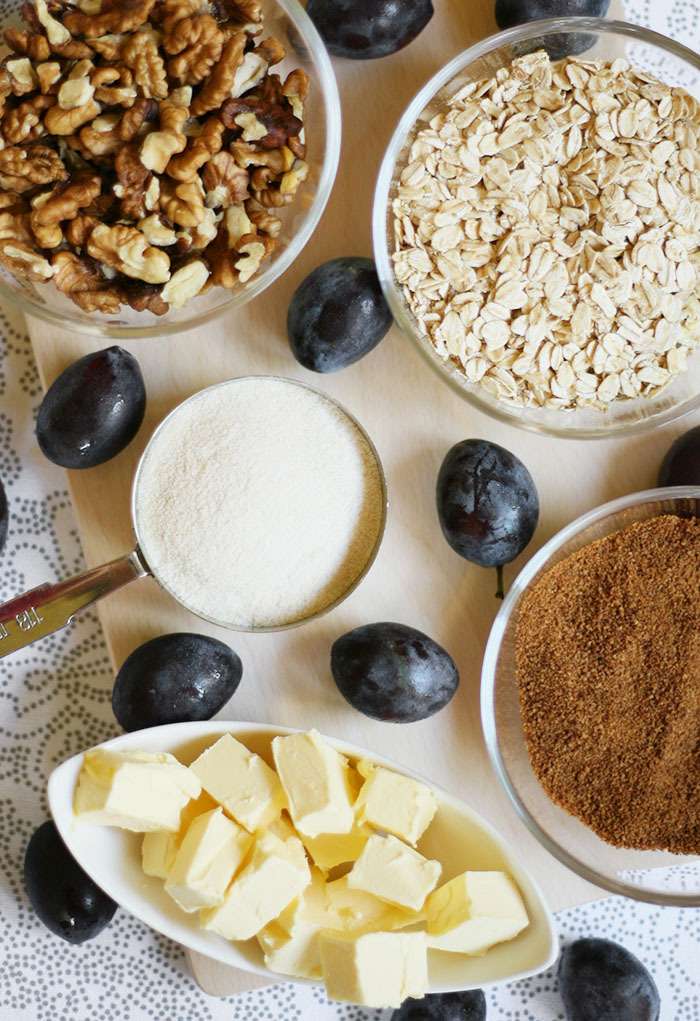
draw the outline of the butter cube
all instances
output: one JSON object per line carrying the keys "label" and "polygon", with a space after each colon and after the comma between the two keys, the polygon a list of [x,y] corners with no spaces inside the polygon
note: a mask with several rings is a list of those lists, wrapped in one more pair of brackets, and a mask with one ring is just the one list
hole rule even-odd
{"label": "butter cube", "polygon": [[437,810],[437,800],[434,793],[424,784],[380,766],[373,767],[363,762],[361,770],[367,777],[354,806],[356,817],[360,822],[365,822],[401,838],[414,846],[428,827]]}
{"label": "butter cube", "polygon": [[176,833],[163,830],[159,830],[144,833],[142,844],[142,869],[145,874],[166,880],[169,871],[175,859],[181,838],[180,830]]}
{"label": "butter cube", "polygon": [[436,890],[427,898],[426,907],[429,946],[442,950],[482,956],[493,944],[514,938],[529,922],[528,915],[515,882],[502,871],[467,871]]}
{"label": "butter cube", "polygon": [[254,839],[248,832],[224,815],[221,806],[200,815],[192,821],[182,841],[165,883],[165,889],[184,911],[191,912],[220,904],[235,873],[240,866]]}
{"label": "butter cube", "polygon": [[216,803],[203,791],[198,798],[190,800],[183,808],[180,819],[180,828],[176,832],[161,830],[146,832],[143,837],[142,844],[142,868],[145,874],[166,880],[183,838],[191,822],[197,815],[216,807]]}
{"label": "butter cube", "polygon": [[197,758],[190,768],[200,780],[205,790],[241,825],[251,832],[266,826],[279,815],[285,803],[283,791],[276,773],[257,755],[227,733]]}
{"label": "butter cube", "polygon": [[366,891],[349,887],[346,875],[327,884],[326,889],[331,904],[338,917],[341,929],[349,933],[356,933],[378,931],[390,931],[403,928],[425,918],[424,914],[405,910],[379,899]]}
{"label": "butter cube", "polygon": [[142,832],[157,830],[178,831],[182,809],[191,799],[199,796],[201,789],[199,779],[173,756],[166,752],[152,753],[143,751],[127,752],[112,751],[98,748],[85,753],[74,797],[74,812],[84,821]]}
{"label": "butter cube", "polygon": [[325,931],[320,935],[319,944],[324,982],[329,999],[350,1002],[375,1008],[399,1007],[407,997],[424,997],[428,987],[426,939],[424,933],[393,933],[381,932],[352,936]]}
{"label": "butter cube", "polygon": [[280,974],[317,980],[322,979],[322,971],[319,944],[319,930],[312,927],[300,927],[292,936],[273,920],[258,933],[257,938],[263,952],[265,966],[271,970]]}
{"label": "butter cube", "polygon": [[305,889],[278,917],[259,932],[257,938],[264,953],[265,964],[272,970],[292,976],[318,979],[322,977],[319,943],[319,935],[324,929],[340,929],[340,922],[328,899],[325,883],[321,874],[317,869],[311,869],[311,883]]}
{"label": "butter cube", "polygon": [[282,814],[265,826],[265,830],[273,833],[283,841],[293,837],[298,838],[297,832],[289,819],[283,814]]}
{"label": "butter cube", "polygon": [[221,905],[201,912],[201,918],[204,928],[214,931],[229,939],[247,939],[257,934],[261,928],[274,919],[298,896],[311,880],[310,870],[301,841],[294,837],[284,841],[271,832],[262,832],[255,842],[249,860],[231,884]]}
{"label": "butter cube", "polygon": [[328,833],[348,833],[353,826],[354,816],[351,799],[350,772],[347,760],[332,748],[315,730],[273,738],[272,747],[277,771],[289,803],[289,811],[295,826],[302,835],[312,837]]}
{"label": "butter cube", "polygon": [[314,926],[318,929],[333,928],[342,928],[337,912],[329,898],[327,885],[320,871],[312,867],[310,871],[311,880],[298,897],[293,900],[276,918],[277,923],[291,936],[300,925],[305,924]]}
{"label": "butter cube", "polygon": [[427,896],[435,887],[441,874],[441,866],[439,862],[427,859],[418,852],[393,836],[382,836],[375,834],[367,842],[360,856],[346,878],[349,888],[362,889],[380,899],[417,912],[422,908]]}
{"label": "butter cube", "polygon": [[354,862],[360,855],[367,841],[373,832],[370,827],[364,824],[355,824],[348,833],[338,834],[322,834],[316,837],[301,836],[303,843],[314,862],[316,866],[326,873],[341,864],[348,862]]}

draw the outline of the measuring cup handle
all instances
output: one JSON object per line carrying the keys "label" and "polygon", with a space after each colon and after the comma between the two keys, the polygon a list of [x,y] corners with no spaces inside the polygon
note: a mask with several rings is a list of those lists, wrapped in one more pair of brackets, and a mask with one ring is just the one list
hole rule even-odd
{"label": "measuring cup handle", "polygon": [[68,579],[54,584],[47,583],[13,599],[0,607],[0,658],[66,626],[76,612],[135,579],[150,574],[136,550],[127,555]]}

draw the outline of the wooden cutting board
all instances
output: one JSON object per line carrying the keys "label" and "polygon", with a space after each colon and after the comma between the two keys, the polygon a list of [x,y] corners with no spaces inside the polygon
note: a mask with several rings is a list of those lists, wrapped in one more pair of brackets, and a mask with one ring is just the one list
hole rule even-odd
{"label": "wooden cutting board", "polygon": [[[448,548],[438,526],[433,495],[441,459],[452,444],[467,437],[486,437],[511,449],[530,467],[540,494],[542,517],[528,551],[505,570],[507,582],[544,541],[571,519],[607,499],[652,485],[663,451],[689,421],[642,439],[577,442],[529,435],[478,413],[434,378],[396,329],[361,363],[323,378],[299,367],[286,342],[285,321],[290,295],[307,273],[324,260],[341,255],[371,255],[370,215],[373,187],[380,161],[397,119],[417,89],[449,58],[496,30],[490,0],[437,3],[435,15],[417,41],[395,56],[368,62],[335,61],[343,109],[343,150],[334,191],[319,228],[294,266],[275,285],[237,314],[189,333],[124,343],[141,364],[148,391],[147,419],[129,449],[101,467],[68,474],[88,565],[97,565],[133,548],[129,513],[130,484],[135,464],[154,426],[178,401],[214,381],[251,373],[287,375],[320,386],[349,408],[374,438],[387,474],[390,506],[384,543],[369,575],[344,604],[316,622],[288,632],[253,635],[223,631],[190,615],[148,579],[134,584],[100,604],[99,610],[114,668],[142,641],[166,631],[189,630],[215,635],[235,648],[245,665],[241,686],[221,715],[230,719],[266,721],[320,730],[396,758],[467,800],[516,845],[555,910],[603,895],[601,891],[573,875],[544,852],[512,811],[487,761],[479,719],[479,677],[483,648],[499,602],[494,598],[495,574],[465,562]],[[415,626],[440,641],[458,663],[462,683],[449,707],[426,721],[408,725],[386,725],[358,715],[338,694],[329,671],[329,652],[334,639],[360,623],[391,619]],[[47,385],[75,358],[108,345],[99,337],[87,338],[31,320],[29,326],[42,379]],[[205,990],[221,995],[250,988],[265,981],[191,954],[192,972]]]}

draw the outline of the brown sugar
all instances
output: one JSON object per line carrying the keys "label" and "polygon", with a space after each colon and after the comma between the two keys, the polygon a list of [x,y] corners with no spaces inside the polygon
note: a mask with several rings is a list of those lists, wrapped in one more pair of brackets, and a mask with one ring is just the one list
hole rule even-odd
{"label": "brown sugar", "polygon": [[664,849],[683,854],[700,854],[700,519],[667,515],[636,523],[586,546],[553,567],[535,585],[521,606],[515,641],[517,679],[526,744],[534,772],[549,797],[612,845],[641,849]]}

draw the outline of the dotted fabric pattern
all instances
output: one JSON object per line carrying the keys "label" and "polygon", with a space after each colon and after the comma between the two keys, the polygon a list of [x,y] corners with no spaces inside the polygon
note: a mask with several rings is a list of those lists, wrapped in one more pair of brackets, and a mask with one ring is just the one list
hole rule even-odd
{"label": "dotted fabric pattern", "polygon": [[[80,613],[72,627],[2,661],[0,672],[0,1021],[276,1021],[281,1018],[308,1021],[388,1021],[392,1013],[330,1003],[320,988],[286,983],[219,1000],[203,993],[189,974],[183,950],[120,910],[99,938],[75,948],[54,936],[37,920],[25,894],[22,875],[23,852],[34,829],[48,817],[45,790],[46,778],[56,764],[84,748],[121,732],[112,714],[109,697],[113,678],[96,613]],[[10,531],[0,562],[0,602],[44,582],[79,572],[84,564],[63,472],[44,459],[35,444],[34,425],[41,390],[23,320],[13,309],[0,306],[0,473],[9,503]],[[560,913],[557,920],[562,945],[582,935],[601,935],[621,942],[644,962],[654,976],[661,994],[661,1021],[700,1021],[700,921],[697,911],[654,907],[621,898],[609,898]],[[487,990],[487,1021],[565,1021],[554,969],[528,980]],[[658,0],[627,0],[627,18],[696,47],[700,46],[700,2],[662,3]]]}

